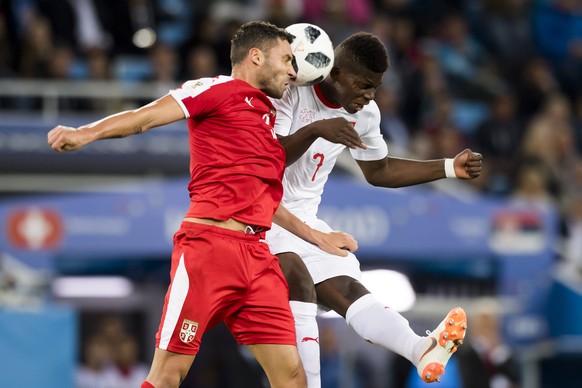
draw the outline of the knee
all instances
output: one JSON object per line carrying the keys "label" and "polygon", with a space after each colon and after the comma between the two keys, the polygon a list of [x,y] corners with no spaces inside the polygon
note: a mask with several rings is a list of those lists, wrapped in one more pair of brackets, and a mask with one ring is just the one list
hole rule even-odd
{"label": "knee", "polygon": [[312,303],[317,303],[317,298],[314,283],[305,264],[297,254],[293,253],[284,253],[278,255],[283,273],[289,286],[290,300]]}

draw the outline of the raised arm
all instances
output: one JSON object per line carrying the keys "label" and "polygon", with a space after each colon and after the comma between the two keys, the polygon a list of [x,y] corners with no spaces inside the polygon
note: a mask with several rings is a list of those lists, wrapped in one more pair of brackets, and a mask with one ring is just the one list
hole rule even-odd
{"label": "raised arm", "polygon": [[63,126],[59,125],[48,132],[48,143],[54,151],[63,152],[76,150],[96,140],[112,138],[120,138],[144,132],[155,127],[160,126],[183,119],[185,116],[178,102],[169,94],[138,109],[121,112],[104,118],[95,122],[76,128]]}
{"label": "raised arm", "polygon": [[347,256],[349,252],[353,252],[358,249],[358,245],[355,239],[347,233],[341,232],[335,232],[325,233],[312,228],[303,222],[286,209],[283,205],[279,205],[272,221],[290,232],[306,241],[316,245],[323,250],[328,253],[340,256]]}
{"label": "raised arm", "polygon": [[473,152],[466,148],[452,159],[422,160],[417,160],[387,157],[381,160],[375,161],[357,161],[367,181],[374,186],[394,188],[409,186],[433,181],[447,177],[451,178],[468,179],[472,179],[476,178],[480,175],[482,167],[482,158],[481,154]]}

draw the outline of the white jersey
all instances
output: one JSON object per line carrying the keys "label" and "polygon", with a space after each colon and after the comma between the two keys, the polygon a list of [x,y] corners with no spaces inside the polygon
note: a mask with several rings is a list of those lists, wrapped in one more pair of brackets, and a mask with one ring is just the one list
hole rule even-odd
{"label": "white jersey", "polygon": [[[343,108],[335,105],[326,100],[318,85],[313,86],[288,87],[281,99],[271,99],[277,111],[275,130],[278,135],[285,136],[295,133],[301,128],[318,120],[342,117],[353,124],[356,131],[368,149],[349,149],[355,160],[370,161],[383,159],[388,153],[387,145],[380,131],[380,113],[377,105],[373,100],[360,111],[354,114],[350,114]],[[332,143],[322,138],[318,138],[296,162],[286,168],[283,181],[284,191],[282,203],[290,211],[303,220],[316,217],[325,183],[345,145]]]}

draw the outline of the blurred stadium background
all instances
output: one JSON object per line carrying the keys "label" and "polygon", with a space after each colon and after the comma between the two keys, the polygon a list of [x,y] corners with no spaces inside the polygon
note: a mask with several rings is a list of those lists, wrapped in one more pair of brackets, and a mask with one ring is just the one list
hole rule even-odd
{"label": "blurred stadium background", "polygon": [[[396,190],[375,189],[364,184],[353,160],[342,159],[326,189],[321,215],[334,227],[352,233],[360,242],[359,258],[370,285],[390,305],[401,310],[418,334],[434,327],[449,308],[461,304],[470,315],[468,337],[439,387],[484,387],[565,388],[580,386],[582,353],[582,49],[582,5],[579,0],[226,0],[0,0],[0,387],[102,387],[78,384],[78,378],[95,379],[106,364],[110,388],[137,387],[153,355],[153,341],[168,280],[171,238],[187,205],[188,153],[184,123],[161,128],[141,136],[95,144],[77,153],[58,155],[48,148],[45,134],[56,124],[75,126],[155,99],[189,79],[230,73],[228,55],[230,34],[242,21],[262,19],[284,26],[300,21],[322,26],[336,43],[359,29],[375,33],[387,44],[392,63],[376,99],[382,112],[382,129],[392,154],[425,159],[452,156],[467,146],[485,155],[484,175],[471,183],[449,180],[423,186]],[[342,320],[329,315],[320,319],[323,387],[419,387],[418,379],[404,360],[355,336]],[[257,365],[221,325],[209,332],[184,387],[262,387],[266,383]]]}

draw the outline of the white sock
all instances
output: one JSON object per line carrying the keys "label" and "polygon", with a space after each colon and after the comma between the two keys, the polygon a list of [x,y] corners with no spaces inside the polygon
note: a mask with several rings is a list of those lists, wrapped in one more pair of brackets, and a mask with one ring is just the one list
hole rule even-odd
{"label": "white sock", "polygon": [[307,384],[308,388],[321,388],[320,373],[320,360],[319,333],[316,319],[317,311],[317,305],[313,303],[294,301],[289,302],[295,321],[295,326],[298,351],[305,371],[307,376]]}
{"label": "white sock", "polygon": [[346,313],[346,321],[356,332],[359,336],[372,343],[379,345],[392,351],[406,358],[416,365],[418,359],[412,355],[415,345],[423,339],[415,333],[410,327],[408,322],[402,315],[378,302],[372,294],[367,294],[351,304]]}

